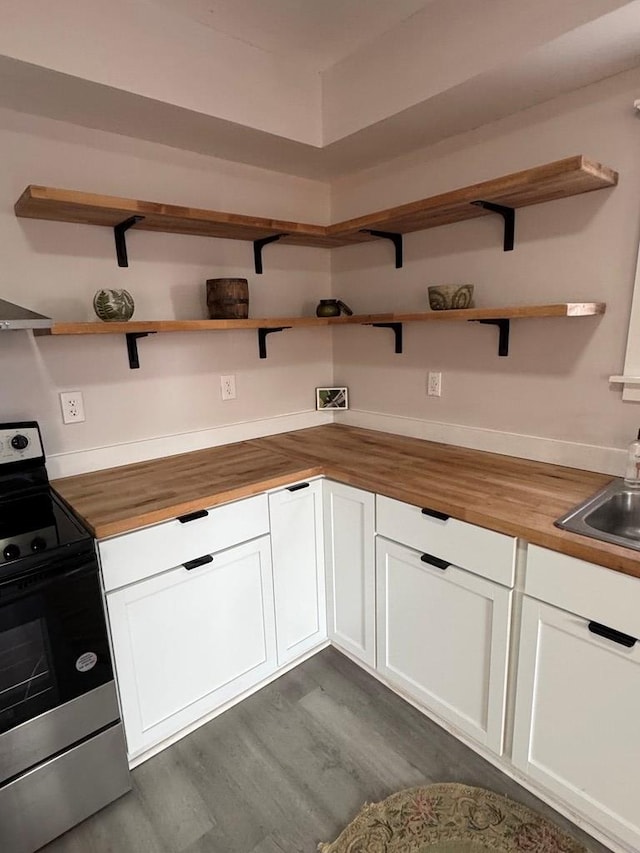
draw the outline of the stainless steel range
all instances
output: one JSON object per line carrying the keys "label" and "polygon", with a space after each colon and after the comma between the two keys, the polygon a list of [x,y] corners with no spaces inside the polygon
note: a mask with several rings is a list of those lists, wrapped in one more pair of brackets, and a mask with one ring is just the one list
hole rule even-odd
{"label": "stainless steel range", "polygon": [[115,688],[93,538],[50,489],[39,428],[36,422],[0,424],[0,850],[10,853],[31,853],[130,789],[126,751]]}

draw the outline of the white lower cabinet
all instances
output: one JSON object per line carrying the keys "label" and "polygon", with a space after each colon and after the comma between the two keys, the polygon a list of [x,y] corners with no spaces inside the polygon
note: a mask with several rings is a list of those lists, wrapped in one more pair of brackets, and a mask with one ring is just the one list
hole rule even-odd
{"label": "white lower cabinet", "polygon": [[377,593],[378,641],[377,668],[381,675],[419,703],[496,753],[502,754],[503,742],[511,599],[512,591],[498,584],[393,542],[377,537]]}
{"label": "white lower cabinet", "polygon": [[[523,607],[516,701],[513,756],[514,764],[530,778],[636,850],[640,849],[640,795],[638,785],[638,763],[640,759],[640,643],[629,635],[621,634],[617,625],[606,625],[525,596]],[[605,608],[611,603],[603,600]]]}
{"label": "white lower cabinet", "polygon": [[133,758],[192,723],[272,674],[277,667],[273,593],[269,536],[263,537],[202,558],[107,594],[107,603],[116,669],[129,754]]}
{"label": "white lower cabinet", "polygon": [[375,571],[374,538],[375,499],[372,493],[325,479],[323,483],[325,542],[325,565],[327,592],[328,636],[336,645],[371,667],[375,667]]}
{"label": "white lower cabinet", "polygon": [[269,495],[269,505],[276,619],[278,664],[283,665],[327,639],[326,618],[322,513],[322,483],[318,481],[299,483]]}

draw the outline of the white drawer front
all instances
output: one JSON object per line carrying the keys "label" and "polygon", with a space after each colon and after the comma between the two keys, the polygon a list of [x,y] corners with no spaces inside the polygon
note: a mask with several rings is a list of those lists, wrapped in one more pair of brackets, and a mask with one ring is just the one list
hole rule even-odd
{"label": "white drawer front", "polygon": [[606,625],[640,639],[640,579],[636,578],[569,556],[531,544],[528,548],[525,584],[525,592],[534,598],[551,603],[565,610]]}
{"label": "white drawer front", "polygon": [[376,496],[376,515],[377,533],[415,549],[430,554],[474,573],[510,587],[514,586],[516,540],[512,537],[451,518],[442,520],[424,514],[421,508],[382,496]]}
{"label": "white drawer front", "polygon": [[106,540],[98,543],[105,589],[109,591],[140,580],[202,556],[219,551],[268,533],[269,526],[268,500],[266,494],[209,509],[206,515],[183,523],[176,519]]}

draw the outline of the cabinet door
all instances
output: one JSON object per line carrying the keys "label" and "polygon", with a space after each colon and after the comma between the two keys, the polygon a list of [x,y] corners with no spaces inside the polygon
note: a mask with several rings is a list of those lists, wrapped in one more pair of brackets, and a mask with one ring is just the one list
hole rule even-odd
{"label": "cabinet door", "polygon": [[378,670],[384,676],[426,707],[497,753],[502,754],[511,598],[511,590],[445,563],[439,568],[424,561],[420,553],[378,537],[377,556]]}
{"label": "cabinet door", "polygon": [[325,559],[327,588],[328,635],[335,644],[370,666],[375,667],[375,570],[374,547],[374,495],[362,490],[325,480],[323,484],[324,497]]}
{"label": "cabinet door", "polygon": [[299,483],[269,496],[278,658],[280,666],[326,640],[326,616],[322,527],[322,493],[321,480],[310,483]]}
{"label": "cabinet door", "polygon": [[638,792],[638,760],[640,756],[640,641],[630,647],[621,644],[614,633],[610,639],[590,630],[601,631],[601,626],[586,619],[524,596],[516,700],[513,758],[514,764],[550,791],[635,849],[640,849],[640,796]]}
{"label": "cabinet door", "polygon": [[270,675],[276,668],[275,632],[269,538],[267,536],[214,555],[212,561],[189,570],[183,566],[108,594],[107,600],[115,662],[129,756],[133,757],[180,730]]}

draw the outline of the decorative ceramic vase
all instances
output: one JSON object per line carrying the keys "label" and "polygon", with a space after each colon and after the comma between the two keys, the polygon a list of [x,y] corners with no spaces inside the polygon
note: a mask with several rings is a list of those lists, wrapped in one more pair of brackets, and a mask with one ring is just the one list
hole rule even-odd
{"label": "decorative ceramic vase", "polygon": [[339,316],[342,312],[346,315],[351,316],[353,312],[343,301],[335,299],[321,299],[316,309],[316,316],[322,318]]}
{"label": "decorative ceramic vase", "polygon": [[134,302],[132,297],[128,291],[123,289],[101,289],[96,292],[93,301],[93,305],[96,315],[102,320],[106,322],[118,322],[127,321],[133,316],[134,310]]}
{"label": "decorative ceramic vase", "polygon": [[442,310],[463,309],[473,307],[473,299],[474,285],[470,284],[444,284],[446,285],[432,286],[428,287],[428,295],[430,308],[433,310]]}

